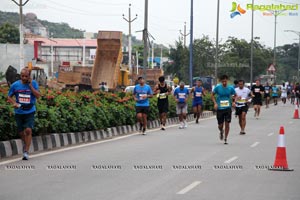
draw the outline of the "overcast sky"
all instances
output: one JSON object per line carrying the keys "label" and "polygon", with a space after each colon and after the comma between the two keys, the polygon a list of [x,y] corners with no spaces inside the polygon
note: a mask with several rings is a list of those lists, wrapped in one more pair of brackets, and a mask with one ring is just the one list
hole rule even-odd
{"label": "overcast sky", "polygon": [[[122,17],[122,13],[128,18],[128,6],[131,2],[132,17],[138,15],[137,20],[132,23],[132,32],[138,39],[142,39],[142,33],[136,33],[136,31],[142,30],[144,25],[144,14],[145,0],[52,0],[29,0],[24,9],[24,13],[32,12],[37,14],[39,19],[47,20],[53,22],[66,22],[72,27],[92,32],[96,32],[99,30],[114,30],[121,31],[128,34],[128,23]],[[190,11],[191,5],[190,0],[149,0],[149,31],[154,37],[157,43],[167,45],[173,45],[180,35],[179,30],[183,30],[184,22],[187,22],[187,29],[189,32],[190,26]],[[233,0],[220,0],[220,37],[222,43],[230,36],[250,41],[251,35],[251,11],[246,9],[246,5],[252,2],[249,0],[235,0],[247,13],[231,18],[230,17]],[[199,38],[203,35],[208,35],[212,40],[216,35],[217,0],[194,0],[194,38]],[[297,4],[299,9],[295,11],[284,11],[287,15],[291,12],[297,16],[279,16],[277,27],[277,45],[289,44],[297,41],[297,35],[293,33],[284,32],[284,30],[293,30],[300,31],[300,0],[255,0],[255,4]],[[260,42],[265,45],[273,48],[274,42],[274,16],[263,16],[262,11],[255,11],[254,20],[254,37],[260,37]],[[19,12],[18,7],[10,0],[0,0],[0,10],[4,11]]]}

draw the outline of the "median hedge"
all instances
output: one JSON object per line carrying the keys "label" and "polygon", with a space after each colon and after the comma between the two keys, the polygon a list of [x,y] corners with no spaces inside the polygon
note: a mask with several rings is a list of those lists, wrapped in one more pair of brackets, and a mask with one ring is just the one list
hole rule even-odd
{"label": "median hedge", "polygon": [[[67,91],[63,92],[45,89],[41,89],[42,97],[36,102],[37,110],[35,120],[34,135],[40,135],[52,133],[58,133],[75,132],[88,131],[123,125],[132,125],[136,123],[135,110],[135,103],[132,97],[132,94],[118,93],[89,92],[87,91],[76,93],[72,91]],[[6,87],[0,89],[0,141],[18,138],[14,116],[13,108],[7,101],[7,96],[8,88]],[[150,103],[150,113],[148,117],[149,120],[154,120],[158,118],[158,111],[156,107],[157,98],[151,98]],[[176,104],[174,98],[170,96],[169,111],[169,117],[176,117]],[[204,99],[204,110],[212,110],[213,106],[209,94]],[[189,112],[191,112],[191,100],[189,100]]]}

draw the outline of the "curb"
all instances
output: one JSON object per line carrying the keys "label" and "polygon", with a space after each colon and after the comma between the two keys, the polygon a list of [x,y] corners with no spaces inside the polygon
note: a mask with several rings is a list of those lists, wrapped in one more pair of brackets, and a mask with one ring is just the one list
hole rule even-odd
{"label": "curb", "polygon": [[[33,137],[29,152],[30,153],[60,148],[82,143],[86,143],[96,141],[98,140],[111,139],[114,137],[120,136],[137,132],[139,129],[138,123],[132,125],[126,125],[108,128],[104,130],[87,131],[83,132],[69,133],[55,133],[47,135]],[[23,142],[19,139],[14,139],[9,141],[0,141],[0,160],[3,158],[7,158],[11,157],[15,155],[21,155],[23,152]],[[148,121],[148,129],[154,129],[160,127],[160,123],[158,119],[153,121]],[[173,118],[168,118],[166,125],[173,125],[179,123],[178,116]],[[212,111],[204,111],[201,118],[208,118],[214,115]],[[189,114],[187,117],[187,121],[193,121],[194,119],[193,114]]]}

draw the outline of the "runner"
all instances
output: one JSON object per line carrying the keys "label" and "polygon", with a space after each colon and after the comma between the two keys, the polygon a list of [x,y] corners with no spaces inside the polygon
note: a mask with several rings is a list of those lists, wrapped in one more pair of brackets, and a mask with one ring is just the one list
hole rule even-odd
{"label": "runner", "polygon": [[285,84],[286,83],[283,83],[281,89],[281,97],[283,104],[286,104],[287,94],[287,88]]}
{"label": "runner", "polygon": [[[24,143],[23,152],[23,160],[28,160],[29,158],[28,152],[30,148],[32,137],[32,130],[34,126],[34,117],[36,109],[35,105],[36,99],[40,97],[39,88],[38,84],[35,80],[31,80],[30,74],[30,70],[26,68],[21,70],[21,80],[16,81],[12,84],[8,93],[8,101],[14,106],[15,117],[17,125],[17,129],[20,136]],[[15,99],[12,97],[15,96]]]}
{"label": "runner", "polygon": [[158,98],[157,102],[158,112],[159,110],[159,115],[161,126],[161,130],[165,130],[166,121],[168,110],[169,105],[168,102],[168,95],[170,95],[172,89],[170,87],[169,88],[165,82],[165,78],[166,77],[162,76],[160,77],[159,78],[159,83],[155,86],[154,90],[154,94],[156,94]]}
{"label": "runner", "polygon": [[239,117],[239,124],[241,129],[240,134],[242,135],[246,134],[245,130],[246,122],[246,116],[248,109],[248,105],[247,103],[250,98],[249,97],[249,96],[251,92],[247,87],[244,87],[245,82],[243,81],[245,80],[239,80],[238,85],[240,87],[236,88],[235,87],[236,97],[235,101],[236,103],[236,115],[240,116]]}
{"label": "runner", "polygon": [[184,87],[185,83],[184,82],[180,82],[180,86],[176,88],[174,92],[174,96],[176,100],[177,104],[176,111],[179,118],[180,124],[179,129],[187,128],[186,116],[187,112],[187,102],[189,93],[188,89]]}
{"label": "runner", "polygon": [[256,85],[253,85],[251,91],[251,96],[254,98],[252,99],[253,103],[255,112],[254,117],[256,117],[256,119],[259,119],[260,112],[260,108],[262,105],[262,95],[264,92],[264,87],[261,85],[259,80],[256,80]]}
{"label": "runner", "polygon": [[133,91],[134,100],[136,101],[136,107],[137,119],[140,124],[140,126],[139,131],[144,135],[146,135],[147,120],[147,116],[149,112],[149,107],[150,105],[149,100],[153,95],[152,91],[149,85],[146,84],[144,78],[142,77],[138,77],[138,82],[140,83],[136,85]]}
{"label": "runner", "polygon": [[278,95],[279,97],[278,93],[279,89],[278,88],[275,84],[273,84],[271,90],[272,88],[272,96],[274,103],[275,107],[278,103]]}
{"label": "runner", "polygon": [[264,96],[265,100],[266,108],[269,108],[270,97],[271,87],[270,88],[268,81],[264,87]]}
{"label": "runner", "polygon": [[299,82],[295,84],[297,85],[295,87],[296,97],[296,103],[298,106],[299,108],[300,101],[299,103],[300,99],[300,86]]}
{"label": "runner", "polygon": [[[228,144],[227,141],[229,133],[231,119],[232,111],[232,106],[235,107],[235,103],[233,102],[232,104],[232,95],[235,99],[236,95],[235,91],[232,86],[228,86],[227,84],[228,80],[228,76],[227,75],[223,75],[220,79],[221,83],[216,86],[213,91],[211,96],[212,100],[214,103],[214,108],[217,112],[217,116],[218,126],[220,133],[220,139],[223,140],[224,138],[224,132],[223,128],[225,122],[225,137],[224,144]],[[217,95],[217,99],[215,99],[215,95]]]}
{"label": "runner", "polygon": [[199,123],[199,119],[201,114],[202,114],[203,100],[203,98],[201,97],[205,96],[206,93],[204,88],[202,86],[202,81],[199,79],[197,79],[196,82],[196,86],[191,89],[191,92],[193,100],[193,105],[194,118],[196,118],[196,123]]}

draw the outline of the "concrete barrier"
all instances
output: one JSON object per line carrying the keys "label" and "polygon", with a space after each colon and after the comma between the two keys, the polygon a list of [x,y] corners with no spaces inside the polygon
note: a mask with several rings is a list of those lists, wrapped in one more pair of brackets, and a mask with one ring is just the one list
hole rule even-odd
{"label": "concrete barrier", "polygon": [[11,144],[10,141],[1,141],[0,144],[0,153],[1,157],[9,157],[13,155],[12,150]]}
{"label": "concrete barrier", "polygon": [[13,155],[18,155],[23,153],[23,143],[21,139],[13,139],[15,140],[11,140],[12,154]]}
{"label": "concrete barrier", "polygon": [[76,143],[83,143],[83,137],[81,132],[77,132],[73,134],[75,134],[75,137]]}
{"label": "concrete barrier", "polygon": [[89,139],[90,137],[89,141],[95,141],[96,140],[95,131],[90,131],[89,134]]}
{"label": "concrete barrier", "polygon": [[71,145],[77,144],[76,143],[75,133],[67,133],[68,143]]}
{"label": "concrete barrier", "polygon": [[48,150],[53,148],[53,145],[52,140],[50,135],[44,135],[43,137],[42,135],[43,145],[45,150]]}
{"label": "concrete barrier", "polygon": [[82,132],[82,138],[83,142],[87,142],[90,141],[90,137],[89,134],[90,136],[89,132],[85,131],[86,132]]}
{"label": "concrete barrier", "polygon": [[36,136],[32,138],[32,144],[34,151],[40,151],[44,150],[44,148],[43,141],[41,136]]}
{"label": "concrete barrier", "polygon": [[59,136],[61,142],[61,146],[65,146],[69,145],[67,134],[68,133],[63,133],[59,134],[60,138]]}
{"label": "concrete barrier", "polygon": [[54,148],[60,148],[61,147],[61,143],[60,139],[59,134],[51,134],[51,138],[52,142]]}

